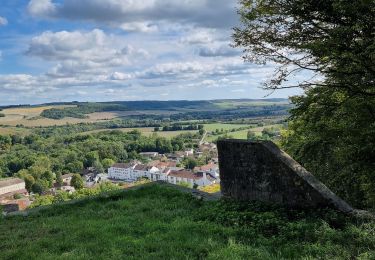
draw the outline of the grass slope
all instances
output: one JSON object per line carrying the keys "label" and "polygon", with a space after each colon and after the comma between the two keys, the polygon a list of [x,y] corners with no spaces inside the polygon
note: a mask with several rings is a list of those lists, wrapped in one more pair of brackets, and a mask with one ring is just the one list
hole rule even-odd
{"label": "grass slope", "polygon": [[183,259],[269,259],[292,258],[342,258],[352,259],[358,257],[369,259],[375,257],[375,223],[353,223],[349,220],[332,212],[321,212],[322,217],[308,212],[286,211],[280,208],[252,203],[243,204],[225,201],[202,201],[169,187],[153,184],[137,190],[115,193],[110,196],[86,200],[72,205],[56,205],[25,217],[12,217],[0,220],[0,258],[5,259]]}

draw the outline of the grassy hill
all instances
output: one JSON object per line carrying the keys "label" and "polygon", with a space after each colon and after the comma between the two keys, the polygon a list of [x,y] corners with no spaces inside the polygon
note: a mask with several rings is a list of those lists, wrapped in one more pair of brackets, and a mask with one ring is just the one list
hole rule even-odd
{"label": "grassy hill", "polygon": [[311,258],[326,259],[330,258],[351,259],[358,257],[362,259],[375,259],[375,223],[360,223],[331,211],[312,212],[290,211],[274,206],[255,203],[235,203],[231,201],[202,201],[190,195],[160,184],[152,184],[137,190],[116,192],[110,195],[82,201],[72,205],[58,205],[38,211],[26,217],[10,217],[0,220],[0,259],[7,259],[162,259],[250,259]]}

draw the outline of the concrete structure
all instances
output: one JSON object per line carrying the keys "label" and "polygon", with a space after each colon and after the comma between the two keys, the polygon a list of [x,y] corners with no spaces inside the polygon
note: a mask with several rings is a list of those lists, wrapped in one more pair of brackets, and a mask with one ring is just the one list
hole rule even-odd
{"label": "concrete structure", "polygon": [[7,178],[3,179],[0,179],[0,196],[2,197],[6,196],[10,196],[17,193],[24,194],[28,193],[27,192],[25,188],[25,183],[22,179],[16,178]]}
{"label": "concrete structure", "polygon": [[68,186],[70,186],[73,175],[74,174],[65,174],[60,177],[62,177],[63,185]]}
{"label": "concrete structure", "polygon": [[288,155],[271,142],[267,141],[261,141],[255,142],[240,140],[220,140],[218,143],[221,190],[223,196],[241,200],[255,200],[278,203],[291,207],[298,208],[306,208],[329,207],[348,213],[354,211],[351,207],[320,182],[310,173]]}

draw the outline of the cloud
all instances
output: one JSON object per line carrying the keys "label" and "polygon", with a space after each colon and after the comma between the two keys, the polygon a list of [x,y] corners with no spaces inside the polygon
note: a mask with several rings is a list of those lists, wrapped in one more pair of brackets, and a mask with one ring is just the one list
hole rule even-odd
{"label": "cloud", "polygon": [[8,20],[4,17],[1,17],[0,15],[0,26],[4,26],[8,24]]}
{"label": "cloud", "polygon": [[158,30],[158,26],[154,24],[147,22],[131,22],[127,23],[124,23],[118,26],[125,31],[132,32],[141,32],[146,33],[157,32]]}
{"label": "cloud", "polygon": [[27,8],[29,13],[33,16],[45,18],[51,17],[57,14],[57,5],[52,3],[50,0],[31,0],[29,3]]}
{"label": "cloud", "polygon": [[130,79],[133,77],[129,74],[119,72],[115,72],[111,74],[109,78],[109,79],[114,80],[125,80]]}
{"label": "cloud", "polygon": [[61,3],[50,0],[30,0],[28,7],[28,12],[35,17],[93,21],[98,23],[115,24],[124,28],[133,30],[138,28],[142,31],[146,27],[142,26],[134,26],[134,23],[144,22],[144,21],[177,23],[182,24],[193,24],[201,27],[220,28],[230,28],[236,24],[237,20],[235,9],[236,1],[220,0],[154,0],[144,0],[140,1],[136,0],[66,0]]}
{"label": "cloud", "polygon": [[148,53],[142,49],[137,49],[132,46],[121,41],[114,36],[108,35],[101,30],[95,29],[88,32],[75,31],[71,32],[66,31],[56,32],[47,31],[33,38],[26,53],[27,55],[37,57],[47,61],[55,61],[58,63],[47,74],[54,77],[68,77],[82,73],[95,74],[108,72],[109,68],[119,67],[131,64],[131,60],[147,57]]}
{"label": "cloud", "polygon": [[198,50],[198,54],[203,57],[216,57],[221,56],[225,57],[230,56],[239,56],[239,50],[230,47],[228,42],[228,44],[224,44],[217,47],[211,46],[201,46]]}

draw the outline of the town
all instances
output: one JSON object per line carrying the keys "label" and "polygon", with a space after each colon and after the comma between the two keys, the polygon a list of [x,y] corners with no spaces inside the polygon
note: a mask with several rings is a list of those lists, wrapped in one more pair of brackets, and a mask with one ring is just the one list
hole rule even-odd
{"label": "town", "polygon": [[[89,189],[95,187],[102,182],[111,183],[125,188],[134,185],[142,180],[151,181],[160,181],[192,188],[198,188],[220,183],[219,170],[217,154],[217,148],[214,143],[202,142],[197,148],[193,148],[168,154],[161,154],[157,152],[142,152],[138,154],[142,160],[131,160],[127,162],[118,162],[101,172],[92,166],[85,169],[79,174],[70,173],[62,175],[59,182],[55,176],[53,187],[41,195],[55,195],[62,191],[70,194],[74,193],[77,189],[74,178],[79,178],[82,183],[82,187]],[[27,209],[33,202],[36,194],[27,191],[25,181],[20,178],[11,177],[0,180],[0,205],[5,213]],[[206,164],[196,166],[195,161],[201,159],[206,154],[210,154],[210,159],[206,158]],[[193,162],[184,166],[183,161]]]}

